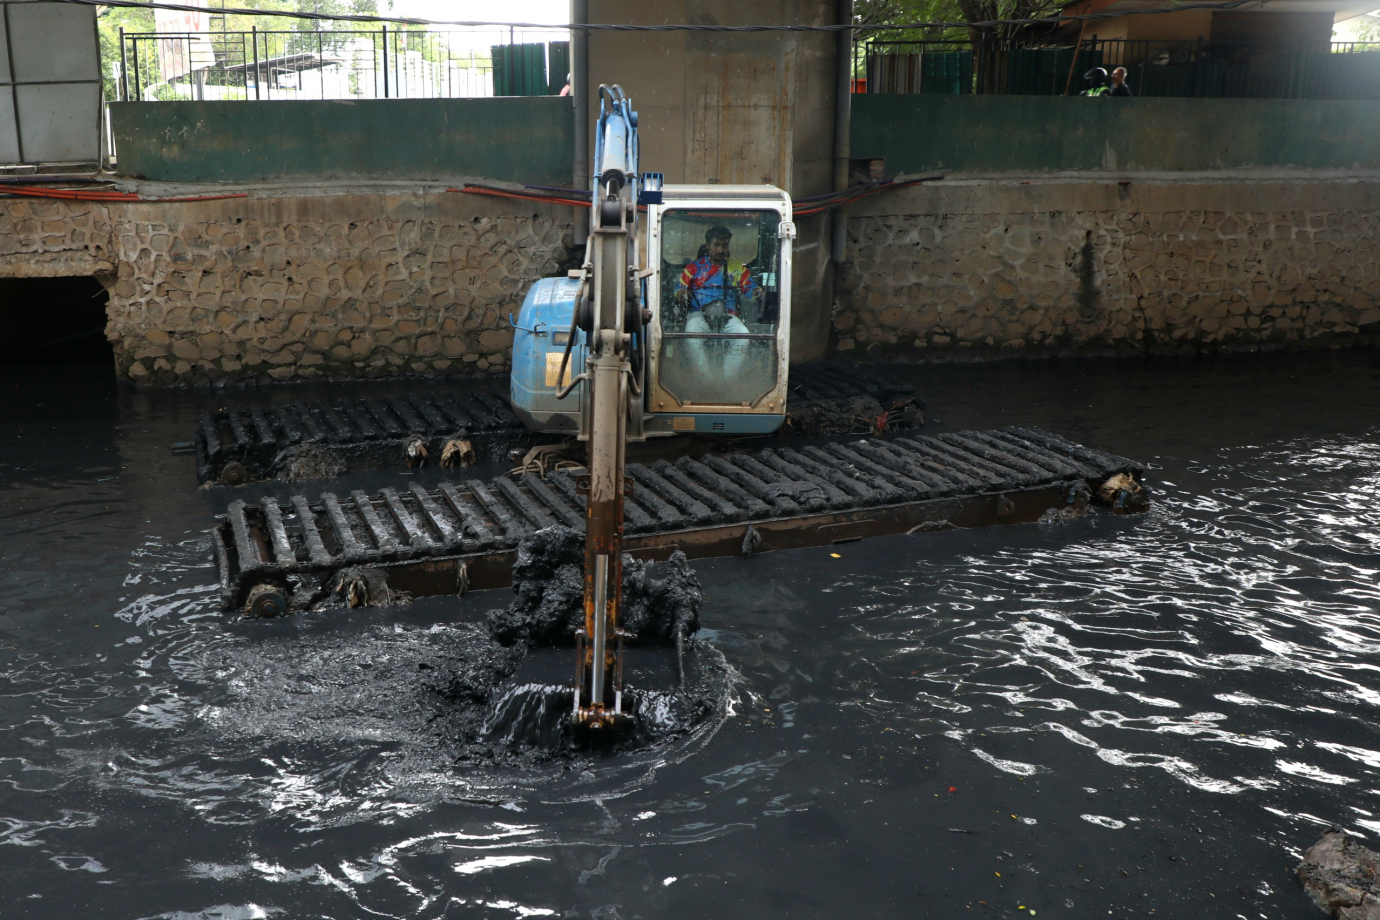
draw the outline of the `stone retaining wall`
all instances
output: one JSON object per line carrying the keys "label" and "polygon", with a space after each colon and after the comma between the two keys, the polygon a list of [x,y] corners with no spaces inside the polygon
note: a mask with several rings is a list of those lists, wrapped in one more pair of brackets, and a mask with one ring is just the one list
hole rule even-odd
{"label": "stone retaining wall", "polygon": [[1026,354],[1129,353],[1238,349],[1369,340],[1380,326],[1380,178],[1224,178],[1210,176],[1164,178],[956,178],[875,198],[849,218],[849,261],[838,274],[833,315],[835,347],[844,352],[955,358]]}
{"label": "stone retaining wall", "polygon": [[119,375],[138,383],[202,383],[225,379],[505,373],[513,341],[507,313],[516,312],[532,281],[561,272],[570,253],[573,233],[569,208],[503,202],[447,192],[238,197],[204,202],[100,203],[10,199],[0,212],[0,274],[49,274],[99,274],[110,289],[107,334],[114,345]]}
{"label": "stone retaining wall", "polygon": [[89,203],[13,197],[0,202],[0,277],[45,277],[86,276],[112,272],[114,268],[108,215],[104,205]]}
{"label": "stone retaining wall", "polygon": [[[836,274],[832,320],[835,348],[852,355],[943,360],[1023,354],[1135,353],[1253,348],[1371,341],[1380,333],[1380,177],[1309,175],[1286,177],[1015,177],[954,179],[866,199],[850,215],[848,260]],[[507,321],[534,280],[563,272],[572,253],[570,209],[440,192],[391,190],[332,194],[255,191],[250,197],[198,202],[94,203],[17,198],[0,201],[0,276],[96,275],[110,288],[108,331],[121,377],[142,384],[205,383],[220,380],[507,373],[513,336]]]}

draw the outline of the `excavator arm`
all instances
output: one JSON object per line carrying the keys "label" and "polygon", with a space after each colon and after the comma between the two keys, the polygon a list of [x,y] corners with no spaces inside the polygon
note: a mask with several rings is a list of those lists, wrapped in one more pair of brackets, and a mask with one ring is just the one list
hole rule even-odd
{"label": "excavator arm", "polygon": [[583,281],[559,379],[563,379],[576,329],[583,332],[588,349],[584,371],[557,395],[563,399],[580,389],[582,401],[580,438],[588,444],[587,474],[578,485],[586,500],[586,557],[583,629],[577,633],[577,666],[573,718],[578,729],[614,729],[624,720],[622,676],[623,634],[618,626],[622,581],[623,497],[629,485],[624,472],[629,419],[640,420],[645,370],[645,336],[648,317],[643,308],[638,265],[638,202],[659,194],[661,176],[638,173],[637,118],[620,86],[600,86],[600,113],[597,126],[589,241],[583,268],[574,274]]}

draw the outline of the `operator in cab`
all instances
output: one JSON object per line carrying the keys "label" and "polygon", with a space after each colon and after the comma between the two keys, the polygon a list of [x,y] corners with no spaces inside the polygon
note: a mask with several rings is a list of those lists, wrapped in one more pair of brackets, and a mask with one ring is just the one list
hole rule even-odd
{"label": "operator in cab", "polygon": [[715,226],[708,230],[698,259],[685,265],[674,297],[689,309],[684,329],[688,333],[745,333],[749,331],[742,318],[744,313],[754,314],[762,298],[762,289],[747,267],[731,259],[731,231],[725,226]]}
{"label": "operator in cab", "polygon": [[[696,260],[685,265],[674,296],[682,309],[689,309],[683,331],[692,334],[746,334],[750,331],[743,317],[755,318],[760,310],[764,292],[748,267],[731,259],[732,232],[721,224],[706,231],[704,244]],[[692,357],[701,375],[720,374],[731,376],[739,371],[748,352],[748,340],[706,338],[689,342]]]}

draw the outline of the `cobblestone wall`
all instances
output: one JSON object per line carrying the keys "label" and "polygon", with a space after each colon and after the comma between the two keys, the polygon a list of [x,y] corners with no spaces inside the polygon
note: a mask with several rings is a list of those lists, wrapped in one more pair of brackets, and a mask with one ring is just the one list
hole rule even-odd
{"label": "cobblestone wall", "polygon": [[91,275],[113,271],[108,217],[104,206],[88,203],[14,197],[0,202],[0,277],[51,277]]}
{"label": "cobblestone wall", "polygon": [[119,374],[138,383],[200,383],[226,379],[507,373],[513,335],[506,316],[516,311],[533,280],[560,272],[573,244],[569,211],[536,204],[526,207],[446,193],[243,198],[189,203],[88,204],[39,201],[9,203],[11,226],[31,230],[40,213],[50,217],[25,238],[34,258],[56,258],[89,234],[111,257],[106,274],[110,291],[107,334],[114,344]]}
{"label": "cobblestone wall", "polygon": [[[1367,341],[1380,335],[1380,178],[1315,176],[1280,178],[956,179],[869,199],[850,216],[849,261],[837,271],[832,316],[834,346],[847,353],[954,359],[1021,354],[1130,353]],[[387,191],[367,194],[272,194],[205,202],[92,203],[11,198],[0,201],[0,275],[96,275],[110,289],[107,330],[121,377],[142,384],[204,383],[218,380],[507,373],[513,337],[507,319],[534,280],[561,272],[571,255],[570,210],[455,194]]]}
{"label": "cobblestone wall", "polygon": [[1159,352],[1355,341],[1380,331],[1380,179],[1175,180],[1009,179],[952,181],[897,193],[849,219],[849,261],[838,274],[833,319],[836,347],[844,352],[964,357],[1027,354]]}

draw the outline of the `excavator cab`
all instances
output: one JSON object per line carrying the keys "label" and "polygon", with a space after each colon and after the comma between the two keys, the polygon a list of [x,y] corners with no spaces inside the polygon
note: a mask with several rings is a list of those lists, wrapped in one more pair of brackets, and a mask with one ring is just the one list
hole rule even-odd
{"label": "excavator cab", "polygon": [[789,343],[791,241],[794,236],[789,196],[772,186],[666,186],[661,204],[648,209],[647,261],[658,271],[646,295],[651,315],[647,434],[686,432],[745,434],[774,432],[784,421]]}
{"label": "excavator cab", "polygon": [[[637,241],[642,260],[639,295],[652,317],[637,348],[645,358],[641,435],[652,437],[694,432],[710,434],[766,434],[779,429],[785,418],[789,347],[791,245],[795,235],[789,195],[773,186],[668,185],[661,189],[661,202],[647,205],[644,238]],[[557,392],[583,372],[586,347],[578,328],[568,360],[565,353],[580,290],[579,281],[545,278],[532,287],[516,320],[512,380],[512,405],[530,428],[557,434],[580,431],[580,400],[557,400]]]}

